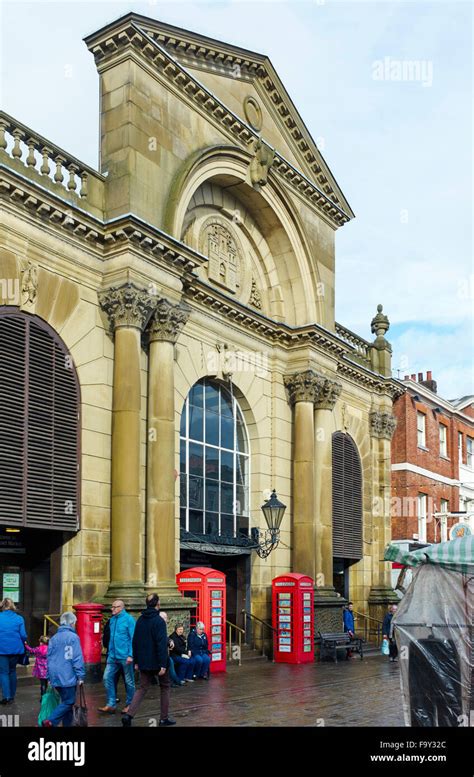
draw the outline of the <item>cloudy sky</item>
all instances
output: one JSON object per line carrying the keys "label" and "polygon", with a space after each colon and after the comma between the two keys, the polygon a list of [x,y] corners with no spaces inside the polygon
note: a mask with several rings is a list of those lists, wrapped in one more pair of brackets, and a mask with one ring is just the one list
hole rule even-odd
{"label": "cloudy sky", "polygon": [[[450,398],[474,392],[472,308],[474,301],[472,218],[473,193],[472,140],[472,6],[470,2],[394,2],[383,0],[368,2],[325,0],[256,3],[244,0],[213,2],[80,2],[73,0],[27,2],[0,0],[2,64],[0,104],[7,112],[89,164],[97,166],[98,130],[98,79],[93,60],[81,38],[130,10],[268,55],[355,212],[357,218],[336,233],[336,319],[370,340],[370,321],[380,301],[392,324],[388,337],[394,346],[394,375],[432,370],[442,396]],[[406,63],[416,63],[411,79]]]}

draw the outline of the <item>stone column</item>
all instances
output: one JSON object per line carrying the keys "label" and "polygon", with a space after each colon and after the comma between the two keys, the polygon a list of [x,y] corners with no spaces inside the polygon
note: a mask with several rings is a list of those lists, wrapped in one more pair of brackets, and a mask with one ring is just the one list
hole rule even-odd
{"label": "stone column", "polygon": [[157,591],[160,595],[161,606],[170,616],[170,623],[178,614],[181,621],[189,621],[189,602],[184,600],[178,592],[175,580],[176,570],[175,471],[175,405],[174,382],[174,355],[176,341],[189,316],[189,308],[184,304],[174,305],[165,299],[159,299],[150,323],[149,334],[150,344],[148,386],[147,488],[146,553],[146,585],[148,590]]}
{"label": "stone column", "polygon": [[373,517],[374,527],[379,542],[374,543],[372,564],[374,581],[369,594],[369,613],[372,618],[382,621],[389,602],[399,599],[391,586],[391,565],[383,560],[385,546],[391,541],[391,526],[390,505],[391,483],[391,441],[396,425],[396,419],[391,413],[383,410],[371,412],[369,419],[373,450],[374,474],[378,481],[375,485],[374,494],[378,496],[376,511]]}
{"label": "stone column", "polygon": [[290,404],[294,407],[293,462],[293,520],[292,543],[293,552],[292,563],[293,570],[310,576],[315,579],[316,573],[314,505],[315,496],[314,489],[314,403],[319,387],[318,379],[311,369],[305,372],[283,376]]}
{"label": "stone column", "polygon": [[106,599],[120,597],[132,609],[143,606],[144,580],[141,545],[140,464],[140,424],[141,402],[140,369],[141,334],[156,303],[156,299],[147,292],[127,282],[121,287],[108,289],[99,295],[99,302],[109,319],[115,340],[114,358],[112,420],[111,524],[111,580]]}

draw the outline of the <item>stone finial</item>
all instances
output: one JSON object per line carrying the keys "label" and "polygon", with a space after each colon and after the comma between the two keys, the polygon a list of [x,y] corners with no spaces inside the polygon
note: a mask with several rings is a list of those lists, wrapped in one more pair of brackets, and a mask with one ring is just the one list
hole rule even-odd
{"label": "stone finial", "polygon": [[174,344],[187,321],[190,314],[190,310],[189,306],[182,302],[178,305],[174,305],[164,298],[160,298],[157,303],[150,322],[149,335],[150,342],[155,341],[167,341]]}
{"label": "stone finial", "polygon": [[330,409],[332,410],[341,392],[342,388],[340,383],[310,369],[300,373],[284,375],[284,384],[287,391],[289,403],[292,405],[299,401],[310,401],[319,409]]}
{"label": "stone finial", "polygon": [[255,148],[255,153],[250,165],[250,177],[252,185],[264,186],[267,183],[269,171],[273,163],[275,152],[260,138],[258,138]]}
{"label": "stone finial", "polygon": [[112,287],[99,293],[99,304],[106,313],[108,317],[112,331],[120,327],[138,328],[143,331],[156,304],[156,298],[146,290],[138,287],[129,282],[119,287]]}
{"label": "stone finial", "polygon": [[388,318],[383,312],[383,305],[379,304],[377,307],[377,313],[371,321],[371,332],[376,335],[376,339],[373,343],[378,347],[386,347],[388,344],[385,339],[385,335],[391,325]]}
{"label": "stone finial", "polygon": [[371,412],[369,417],[370,421],[370,433],[372,437],[381,438],[391,440],[393,436],[397,423],[396,419],[392,414],[387,412],[375,411]]}

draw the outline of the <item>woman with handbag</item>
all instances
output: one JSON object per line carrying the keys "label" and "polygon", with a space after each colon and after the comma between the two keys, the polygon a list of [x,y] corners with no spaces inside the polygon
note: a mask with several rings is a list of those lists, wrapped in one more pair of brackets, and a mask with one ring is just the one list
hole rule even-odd
{"label": "woman with handbag", "polygon": [[0,704],[13,704],[15,696],[17,684],[16,667],[18,662],[23,662],[25,654],[25,643],[27,639],[24,618],[16,612],[16,607],[12,599],[4,598],[0,603],[0,680],[3,698],[0,700]]}

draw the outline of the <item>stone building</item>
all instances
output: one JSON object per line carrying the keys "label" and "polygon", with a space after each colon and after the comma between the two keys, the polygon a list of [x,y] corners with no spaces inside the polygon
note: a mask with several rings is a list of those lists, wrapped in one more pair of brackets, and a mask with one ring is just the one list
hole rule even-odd
{"label": "stone building", "polygon": [[429,370],[426,376],[422,373],[406,375],[403,382],[407,392],[397,399],[394,405],[394,414],[397,420],[396,430],[392,442],[392,498],[391,507],[393,540],[404,539],[432,543],[448,540],[453,526],[458,523],[469,526],[474,532],[474,396],[466,396],[459,399],[446,400],[438,394],[436,381]]}
{"label": "stone building", "polygon": [[[385,507],[390,488],[390,441],[394,426],[391,402],[404,390],[391,377],[391,348],[385,337],[389,323],[380,306],[372,321],[373,340],[369,342],[334,321],[335,234],[354,214],[267,57],[130,13],[84,39],[97,65],[100,83],[100,160],[98,172],[3,112],[0,116],[0,450],[0,565],[10,587],[18,583],[17,597],[32,624],[41,625],[42,615],[84,601],[122,596],[132,608],[141,605],[145,590],[158,589],[168,612],[185,614],[186,606],[175,585],[176,572],[194,565],[212,565],[228,574],[228,618],[242,625],[242,609],[269,620],[272,577],[290,570],[312,575],[316,584],[317,627],[340,627],[340,593],[351,597],[360,613],[377,612],[392,596],[382,550],[390,538],[390,517]],[[264,526],[260,507],[274,487],[286,508],[278,547],[264,560],[255,553],[255,528]]]}

